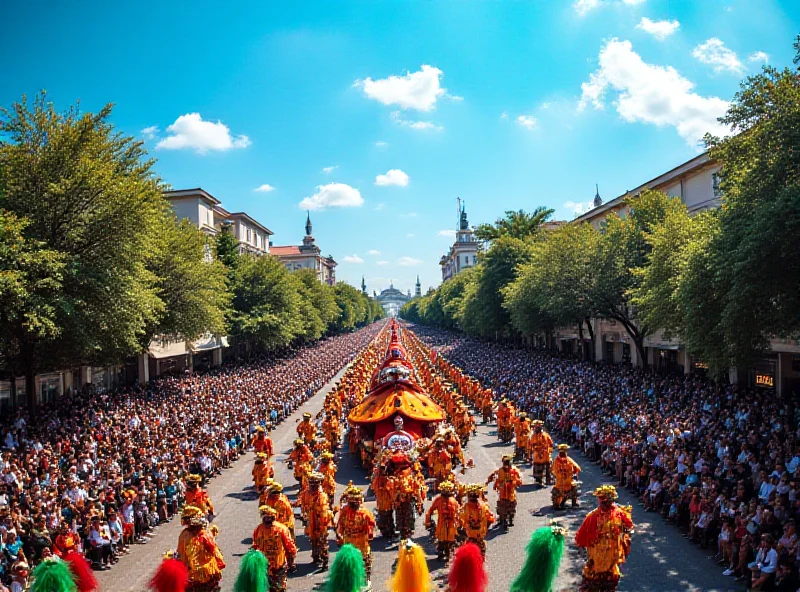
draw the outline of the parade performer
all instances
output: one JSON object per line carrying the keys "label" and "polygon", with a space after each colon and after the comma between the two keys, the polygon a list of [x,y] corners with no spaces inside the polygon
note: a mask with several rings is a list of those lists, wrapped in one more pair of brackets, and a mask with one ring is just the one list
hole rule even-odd
{"label": "parade performer", "polygon": [[372,490],[375,492],[376,500],[377,525],[383,537],[391,539],[395,534],[394,513],[394,501],[396,492],[395,479],[386,474],[388,470],[386,465],[381,465],[376,470],[371,485]]}
{"label": "parade performer", "polygon": [[445,442],[443,436],[439,435],[434,441],[434,448],[429,454],[427,461],[430,474],[435,480],[434,487],[437,488],[445,480],[452,470],[452,457],[445,447]]}
{"label": "parade performer", "polygon": [[486,592],[488,588],[488,576],[485,566],[484,555],[476,544],[468,542],[460,547],[456,552],[448,577],[448,587],[447,592]]}
{"label": "parade performer", "polygon": [[185,564],[178,559],[174,558],[172,552],[168,552],[155,573],[149,582],[148,587],[155,592],[184,592],[188,586],[189,578],[188,570]]}
{"label": "parade performer", "polygon": [[408,538],[400,544],[399,554],[394,574],[392,578],[387,584],[389,592],[430,592],[433,588],[423,549]]}
{"label": "parade performer", "polygon": [[339,446],[340,440],[340,433],[341,431],[339,421],[337,416],[333,410],[329,410],[322,423],[322,430],[325,438],[330,444],[332,450],[336,450]]}
{"label": "parade performer", "polygon": [[209,592],[218,590],[225,564],[221,553],[212,534],[206,530],[207,523],[199,509],[193,507],[185,508],[183,513],[187,523],[179,538],[177,552],[179,559],[188,567],[189,579],[188,592]]}
{"label": "parade performer", "polygon": [[337,465],[333,462],[334,456],[331,452],[323,452],[321,456],[321,460],[319,465],[316,470],[323,475],[322,489],[325,492],[329,499],[329,503],[332,505],[335,498]]}
{"label": "parade performer", "polygon": [[483,424],[491,423],[493,416],[494,406],[492,392],[488,389],[486,389],[483,394],[481,401],[481,406],[482,420]]}
{"label": "parade performer", "polygon": [[444,444],[446,449],[450,455],[451,459],[450,469],[454,469],[458,465],[464,465],[464,456],[460,437],[453,428],[448,428],[444,434]]}
{"label": "parade performer", "polygon": [[514,456],[517,461],[522,460],[527,454],[531,429],[527,414],[523,412],[518,416],[515,428],[515,451]]}
{"label": "parade performer", "polygon": [[485,540],[490,525],[495,522],[495,518],[491,511],[487,502],[482,499],[484,488],[482,484],[470,484],[467,488],[467,501],[461,508],[460,517],[460,526],[464,530],[466,537],[468,543],[474,543],[480,550],[484,557],[486,553],[486,544]]}
{"label": "parade performer", "polygon": [[497,511],[500,527],[506,530],[513,525],[517,502],[516,491],[522,484],[522,480],[519,471],[512,465],[512,455],[506,455],[502,457],[502,466],[498,469],[491,473],[486,482],[487,487],[494,480],[494,488],[498,493]]}
{"label": "parade performer", "polygon": [[282,493],[283,487],[280,483],[272,483],[267,490],[268,492],[264,505],[271,507],[276,511],[276,521],[282,524],[288,528],[293,541],[296,541],[295,530],[295,517],[292,505],[286,495]]}
{"label": "parade performer", "polygon": [[243,556],[241,561],[238,575],[233,588],[234,592],[267,592],[269,585],[267,576],[268,562],[264,554],[260,551],[252,549]]}
{"label": "parade performer", "polygon": [[328,568],[328,531],[332,523],[333,514],[330,509],[327,496],[321,488],[323,477],[319,472],[312,472],[308,478],[308,489],[302,492],[295,505],[299,504],[305,510],[306,520],[305,534],[309,539],[312,550],[312,563],[319,565],[323,570]]}
{"label": "parade performer", "polygon": [[409,538],[413,532],[415,519],[414,514],[415,505],[420,512],[423,497],[420,497],[424,480],[420,484],[421,476],[409,456],[402,448],[399,447],[393,450],[386,463],[388,473],[393,476],[395,487],[395,497],[394,501],[396,526],[402,539]]}
{"label": "parade performer", "polygon": [[630,551],[630,539],[633,527],[630,506],[617,506],[614,502],[617,497],[616,487],[610,485],[605,485],[596,489],[594,493],[598,500],[598,507],[588,514],[576,534],[576,545],[587,549],[588,558],[583,571],[583,578],[579,592],[616,592],[620,577],[619,565],[624,563]]}
{"label": "parade performer", "polygon": [[549,434],[543,430],[543,421],[537,419],[532,422],[533,428],[533,432],[530,436],[529,442],[530,456],[532,457],[533,469],[533,475],[537,485],[543,485],[543,479],[545,483],[550,483],[550,466],[553,447],[553,441]]}
{"label": "parade performer", "polygon": [[[68,563],[51,558],[40,563],[32,572],[33,582],[30,588],[31,592],[73,592],[77,589]],[[25,590],[24,582],[27,582],[29,567],[27,563],[22,560],[13,564],[12,569],[12,589]]]}
{"label": "parade performer", "polygon": [[299,438],[303,440],[306,446],[312,447],[313,445],[316,433],[316,426],[311,422],[312,414],[304,411],[302,420],[298,425],[296,429]]}
{"label": "parade performer", "polygon": [[96,592],[99,588],[99,584],[88,561],[82,554],[72,550],[63,557],[63,561],[67,563],[76,585],[78,592]]}
{"label": "parade performer", "polygon": [[331,567],[328,579],[325,584],[325,592],[361,592],[362,587],[366,585],[366,581],[363,557],[360,551],[351,544],[345,544],[340,548],[335,557]]}
{"label": "parade performer", "polygon": [[80,538],[75,534],[66,521],[61,521],[59,528],[59,532],[55,539],[53,550],[54,554],[62,558],[68,553],[75,550]]}
{"label": "parade performer", "polygon": [[268,480],[274,477],[274,471],[268,461],[269,456],[265,453],[257,453],[252,472],[255,489],[259,491],[266,486]]}
{"label": "parade performer", "polygon": [[252,548],[264,554],[267,560],[270,592],[284,592],[286,588],[287,573],[295,570],[295,559],[297,551],[288,528],[276,520],[277,513],[274,508],[267,506],[262,506],[258,509],[261,516],[261,523],[254,529]]}
{"label": "parade performer", "polygon": [[214,515],[214,508],[208,494],[200,485],[202,479],[200,475],[194,474],[189,474],[185,480],[186,487],[185,498],[185,504],[200,509],[204,517],[210,520]]}
{"label": "parade performer", "polygon": [[305,487],[304,481],[308,470],[311,468],[311,463],[313,460],[313,455],[308,447],[301,438],[294,439],[294,448],[287,458],[287,462],[292,466],[294,478],[301,484],[301,490]]}
{"label": "parade performer", "polygon": [[509,442],[513,434],[512,431],[512,421],[514,414],[513,408],[507,399],[503,399],[498,405],[496,412],[497,424],[497,437],[503,442]]}
{"label": "parade performer", "polygon": [[336,530],[337,534],[337,541],[340,545],[351,544],[362,553],[367,585],[371,587],[372,556],[370,545],[370,540],[372,540],[375,526],[375,520],[372,514],[368,509],[363,507],[363,492],[357,487],[351,481],[345,491],[345,497],[346,505],[341,508],[338,518]]}
{"label": "parade performer", "polygon": [[553,462],[553,474],[555,478],[555,483],[551,494],[554,510],[564,509],[568,497],[571,501],[573,509],[578,506],[578,488],[574,481],[581,471],[580,466],[572,459],[568,457],[567,452],[570,447],[566,444],[558,444],[558,455]]}
{"label": "parade performer", "polygon": [[255,430],[255,436],[252,443],[254,450],[257,454],[260,453],[266,454],[267,460],[268,460],[274,455],[272,439],[265,432],[265,428],[259,425]]}
{"label": "parade performer", "polygon": [[511,586],[510,592],[551,592],[553,584],[558,572],[563,553],[566,530],[557,524],[536,529],[526,547],[526,559],[521,571]]}
{"label": "parade performer", "polygon": [[411,449],[414,445],[415,437],[404,429],[404,420],[400,415],[396,415],[393,420],[394,430],[390,432],[383,437],[381,444],[384,448],[392,449],[401,448],[406,451]]}
{"label": "parade performer", "polygon": [[[425,515],[424,523],[427,528],[434,530],[434,535],[437,542],[437,554],[439,560],[448,563],[455,545],[458,528],[458,522],[460,506],[457,500],[453,498],[454,486],[450,481],[443,481],[439,487],[440,494],[436,496]],[[438,514],[438,521],[434,524],[431,517],[434,512]]]}

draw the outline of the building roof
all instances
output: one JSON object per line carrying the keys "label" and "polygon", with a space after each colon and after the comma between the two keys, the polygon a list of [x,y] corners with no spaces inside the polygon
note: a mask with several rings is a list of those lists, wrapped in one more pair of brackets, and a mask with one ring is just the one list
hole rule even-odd
{"label": "building roof", "polygon": [[230,218],[243,218],[247,220],[251,224],[264,232],[269,235],[273,235],[274,233],[244,212],[237,212],[231,213],[229,215]]}
{"label": "building roof", "polygon": [[270,253],[277,256],[288,255],[302,255],[299,246],[293,245],[291,246],[274,246],[270,247]]}
{"label": "building roof", "polygon": [[214,205],[217,206],[222,202],[201,188],[194,188],[192,189],[175,190],[165,191],[164,195],[168,200],[193,197],[199,196],[209,201]]}

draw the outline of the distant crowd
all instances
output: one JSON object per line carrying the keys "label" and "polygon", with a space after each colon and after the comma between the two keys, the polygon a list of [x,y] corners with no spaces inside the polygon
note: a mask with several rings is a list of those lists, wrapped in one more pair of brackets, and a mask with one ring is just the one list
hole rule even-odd
{"label": "distant crowd", "polygon": [[351,334],[337,336],[279,356],[263,356],[250,361],[224,365],[199,374],[165,377],[142,387],[125,388],[105,393],[67,394],[39,410],[35,424],[24,410],[0,422],[0,590],[11,581],[14,571],[30,568],[46,557],[76,550],[86,554],[96,569],[107,569],[133,544],[146,543],[157,526],[172,519],[181,506],[184,489],[182,478],[189,473],[201,474],[205,480],[218,474],[243,452],[258,425],[277,425],[348,363],[375,337],[382,324],[375,324]]}
{"label": "distant crowd", "polygon": [[779,397],[771,390],[750,390],[738,385],[718,384],[698,376],[664,375],[625,366],[594,363],[490,343],[436,329],[415,325],[417,335],[457,365],[532,416],[546,421],[547,429],[558,432],[637,497],[646,510],[658,514],[681,530],[684,536],[709,552],[726,576],[746,580],[754,561],[773,565],[775,574],[767,588],[796,591],[800,586],[800,548],[797,531],[800,510],[800,411],[791,396]]}

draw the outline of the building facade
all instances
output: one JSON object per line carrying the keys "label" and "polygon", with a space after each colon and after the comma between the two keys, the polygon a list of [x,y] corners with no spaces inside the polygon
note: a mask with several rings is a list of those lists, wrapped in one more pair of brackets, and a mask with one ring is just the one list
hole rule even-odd
{"label": "building facade", "polygon": [[[658,190],[682,200],[691,214],[719,207],[722,197],[719,186],[721,167],[704,153],[605,203],[601,199],[598,191],[593,202],[595,207],[574,219],[573,223],[588,223],[600,228],[606,217],[613,213],[623,216],[628,212],[627,198],[636,196],[646,189]],[[729,379],[749,386],[773,389],[778,393],[800,390],[800,340],[773,338],[770,343],[771,351],[749,369],[731,369]],[[644,339],[644,349],[649,367],[665,372],[702,373],[707,367],[702,360],[698,360],[689,355],[678,337],[666,339],[660,330]],[[609,319],[592,319],[594,336],[594,359],[611,363],[627,363],[637,366],[643,365],[635,345],[621,324]],[[578,354],[591,348],[592,344],[585,331],[582,344],[577,327],[564,327],[555,332],[556,344],[561,351]]]}
{"label": "building facade", "polygon": [[382,305],[388,317],[396,317],[403,305],[404,305],[412,299],[410,289],[405,295],[401,290],[394,288],[393,283],[390,282],[390,287],[381,291],[380,294],[375,295],[376,300]]}
{"label": "building facade", "polygon": [[442,282],[447,281],[465,269],[472,267],[477,264],[477,256],[480,249],[480,243],[474,233],[474,229],[470,228],[464,206],[462,206],[460,213],[458,230],[456,232],[455,241],[446,255],[442,256],[440,263],[442,275]]}
{"label": "building facade", "polygon": [[326,257],[321,255],[321,250],[316,244],[312,232],[312,226],[309,213],[307,219],[305,227],[306,234],[301,245],[279,246],[270,247],[270,253],[276,257],[291,271],[302,269],[314,269],[320,282],[333,286],[336,282],[335,270],[338,263],[330,255]]}

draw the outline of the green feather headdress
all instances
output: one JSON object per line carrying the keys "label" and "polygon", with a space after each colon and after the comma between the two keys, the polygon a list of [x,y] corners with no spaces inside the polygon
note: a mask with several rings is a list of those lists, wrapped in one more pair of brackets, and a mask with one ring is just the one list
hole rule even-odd
{"label": "green feather headdress", "polygon": [[540,528],[534,532],[526,548],[527,557],[521,571],[511,586],[511,592],[550,592],[554,581],[559,569],[564,547],[565,529],[559,526],[548,526]]}
{"label": "green feather headdress", "polygon": [[252,549],[244,555],[240,564],[239,572],[233,588],[234,592],[266,592],[268,588],[268,579],[267,574],[268,562],[263,553],[254,549]]}
{"label": "green feather headdress", "polygon": [[350,544],[344,544],[337,553],[330,569],[329,577],[324,588],[326,592],[359,592],[366,582],[365,575],[365,569],[362,554],[357,548]]}
{"label": "green feather headdress", "polygon": [[67,563],[62,561],[46,560],[41,563],[33,570],[32,575],[34,579],[31,589],[32,592],[76,592],[77,586],[72,573]]}

